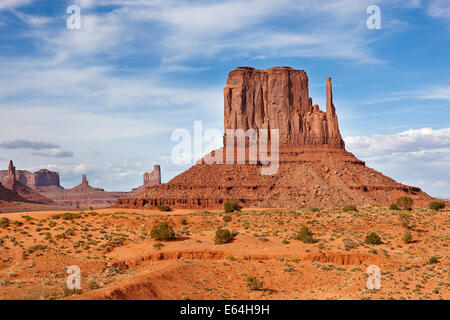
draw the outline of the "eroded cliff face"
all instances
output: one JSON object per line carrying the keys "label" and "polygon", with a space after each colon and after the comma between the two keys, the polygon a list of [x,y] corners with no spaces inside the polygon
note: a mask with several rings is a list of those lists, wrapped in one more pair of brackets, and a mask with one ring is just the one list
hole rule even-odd
{"label": "eroded cliff face", "polygon": [[240,67],[229,73],[224,92],[224,129],[241,129],[246,130],[250,128],[257,129],[279,129],[280,139],[280,146],[309,146],[326,145],[336,148],[344,148],[344,144],[339,131],[338,121],[332,99],[331,77],[327,79],[326,93],[327,99],[326,112],[321,111],[318,105],[314,105],[309,95],[308,82],[308,77],[304,70],[296,70],[289,67],[277,67],[264,70],[259,70],[249,67]]}
{"label": "eroded cliff face", "polygon": [[[433,199],[418,188],[401,184],[373,169],[366,167],[365,163],[346,151],[339,129],[337,116],[333,101],[331,77],[326,80],[326,111],[321,111],[318,105],[313,104],[308,92],[308,77],[304,71],[285,67],[278,67],[260,71],[250,67],[240,67],[230,72],[224,91],[224,129],[231,129],[279,129],[280,147],[278,151],[279,159],[279,169],[273,174],[261,175],[262,163],[228,163],[220,164],[201,161],[165,184],[153,186],[130,198],[117,199],[116,207],[135,208],[154,208],[160,204],[181,208],[221,208],[226,200],[238,199],[244,207],[282,208],[333,207],[348,204],[379,204],[390,205],[398,196],[411,196],[417,205],[426,205]],[[235,137],[224,135],[225,147],[211,153],[227,148],[228,143]]]}

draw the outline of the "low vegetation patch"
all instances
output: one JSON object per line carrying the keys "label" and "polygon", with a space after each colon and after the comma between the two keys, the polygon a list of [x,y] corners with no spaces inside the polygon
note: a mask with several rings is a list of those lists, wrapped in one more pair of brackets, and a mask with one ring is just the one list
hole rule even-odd
{"label": "low vegetation patch", "polygon": [[347,205],[343,207],[342,210],[342,211],[347,212],[354,212],[358,211],[356,206],[352,205]]}
{"label": "low vegetation patch", "polygon": [[402,196],[398,198],[397,199],[395,203],[400,209],[411,210],[413,205],[413,200],[411,197],[407,196]]}
{"label": "low vegetation patch", "polygon": [[389,209],[392,210],[400,210],[400,208],[394,203],[390,205]]}
{"label": "low vegetation patch", "polygon": [[412,242],[412,237],[413,239],[412,233],[408,230],[406,230],[402,237],[402,241],[406,244],[408,244]]}
{"label": "low vegetation patch", "polygon": [[225,213],[231,213],[236,211],[240,211],[242,208],[239,204],[238,200],[233,199],[224,203],[224,209]]}
{"label": "low vegetation patch", "polygon": [[226,222],[230,222],[232,219],[233,218],[229,215],[224,215],[223,217],[223,221]]}
{"label": "low vegetation patch", "polygon": [[164,222],[160,222],[153,227],[150,233],[151,238],[155,240],[162,241],[167,241],[175,239],[175,233],[173,229],[168,223]]}
{"label": "low vegetation patch", "polygon": [[314,243],[318,241],[313,238],[313,232],[308,229],[308,227],[304,226],[302,226],[299,231],[295,237],[295,239],[302,241],[304,243]]}
{"label": "low vegetation patch", "polygon": [[430,264],[434,264],[439,262],[439,260],[436,256],[432,256],[432,258],[431,256],[428,263]]}
{"label": "low vegetation patch", "polygon": [[247,288],[251,291],[258,291],[262,289],[263,285],[263,281],[258,279],[258,278],[252,276],[248,276],[246,279],[246,284]]}
{"label": "low vegetation patch", "polygon": [[161,211],[168,212],[172,210],[169,206],[160,204],[160,205],[157,206],[157,209]]}
{"label": "low vegetation patch", "polygon": [[3,218],[0,218],[0,227],[5,228],[7,228],[9,226],[10,222],[11,221],[7,218],[5,217],[1,217]]}
{"label": "low vegetation patch", "polygon": [[365,242],[366,244],[370,244],[377,245],[382,243],[380,236],[374,232],[370,232],[366,235]]}
{"label": "low vegetation patch", "polygon": [[429,207],[430,209],[438,211],[439,210],[441,210],[445,208],[445,203],[440,201],[432,201],[434,202],[430,202]]}
{"label": "low vegetation patch", "polygon": [[214,243],[217,244],[224,244],[232,242],[233,238],[233,236],[231,232],[227,229],[218,228],[216,231],[214,239]]}

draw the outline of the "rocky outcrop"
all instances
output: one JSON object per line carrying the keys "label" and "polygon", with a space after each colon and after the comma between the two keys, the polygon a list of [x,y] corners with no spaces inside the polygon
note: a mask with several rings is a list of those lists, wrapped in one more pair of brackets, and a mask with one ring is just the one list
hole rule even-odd
{"label": "rocky outcrop", "polygon": [[278,67],[260,71],[250,67],[240,67],[230,73],[224,91],[224,129],[231,129],[275,129],[279,129],[280,138],[279,142],[281,146],[298,146],[325,145],[338,148],[344,148],[344,143],[339,132],[338,121],[332,99],[331,77],[327,79],[326,92],[327,101],[326,112],[321,111],[318,105],[313,104],[312,100],[309,96],[308,83],[308,77],[304,70],[297,70],[287,67]]}
{"label": "rocky outcrop", "polygon": [[[34,189],[41,190],[51,186],[61,187],[59,173],[51,171],[44,169],[42,169],[36,172],[32,172],[25,170],[15,170],[16,174],[16,180],[29,187]],[[7,182],[8,176],[8,170],[0,170],[0,182],[4,184]]]}
{"label": "rocky outcrop", "polygon": [[90,186],[87,176],[83,174],[81,183],[73,188],[69,189],[47,189],[43,194],[53,200],[56,204],[65,206],[96,207],[96,208],[109,206],[115,203],[117,199],[130,196],[130,192],[108,192],[101,188],[97,188]]}
{"label": "rocky outcrop", "polygon": [[33,203],[40,204],[51,204],[52,202],[51,200],[42,195],[32,188],[31,188],[17,180],[16,169],[11,159],[9,164],[7,177],[6,178],[6,182],[3,186],[13,192],[12,194],[17,194],[20,198],[12,201],[16,201]]}
{"label": "rocky outcrop", "polygon": [[161,170],[160,165],[154,165],[153,169],[155,169],[153,171],[149,172],[145,172],[143,176],[143,185],[137,188],[132,189],[131,191],[131,195],[136,195],[144,191],[148,187],[149,187],[162,184],[161,183]]}
{"label": "rocky outcrop", "polygon": [[[238,199],[246,207],[286,208],[321,207],[331,207],[348,204],[391,204],[398,196],[405,195],[413,197],[416,204],[423,205],[428,203],[432,198],[418,188],[401,184],[373,169],[366,167],[365,163],[346,151],[340,132],[333,98],[331,78],[326,79],[326,111],[321,111],[318,105],[313,104],[308,92],[308,77],[304,71],[283,67],[259,70],[249,67],[240,67],[230,73],[224,91],[224,129],[278,129],[280,134],[279,167],[274,175],[261,175],[261,168],[265,166],[261,162],[237,164],[207,164],[206,158],[219,152],[224,155],[223,148],[213,152],[193,167],[177,176],[166,184],[150,187],[134,197],[117,200],[116,206],[132,208],[154,208],[160,204],[181,208],[220,208],[229,199]],[[224,134],[224,145],[232,138]]]}
{"label": "rocky outcrop", "polygon": [[151,186],[161,184],[161,169],[159,165],[154,165],[153,171],[144,173],[143,180],[143,186]]}

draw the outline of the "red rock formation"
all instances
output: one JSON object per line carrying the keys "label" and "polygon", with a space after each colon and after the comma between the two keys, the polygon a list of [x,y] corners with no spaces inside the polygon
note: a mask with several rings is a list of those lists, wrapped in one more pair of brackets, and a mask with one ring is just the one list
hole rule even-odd
{"label": "red rock formation", "polygon": [[331,147],[344,148],[344,144],[339,131],[336,113],[332,98],[331,78],[327,78],[327,109],[326,113],[319,110],[318,106],[313,104],[308,92],[308,78],[304,70],[297,70],[287,67],[278,67],[260,71],[250,67],[240,67],[230,73],[224,91],[224,102],[225,106],[224,123],[225,129],[241,129],[246,130],[250,128],[257,129],[279,129],[280,135],[280,146],[286,145],[293,146],[318,145],[327,145]]}
{"label": "red rock formation", "polygon": [[[151,187],[134,197],[126,199],[119,199],[116,203],[117,207],[152,208],[162,203],[172,207],[195,208],[220,208],[228,199],[239,199],[244,206],[253,207],[288,208],[315,207],[329,207],[348,204],[391,204],[398,196],[405,195],[413,197],[416,204],[427,204],[432,198],[418,188],[401,184],[368,167],[346,150],[339,129],[332,93],[331,78],[326,80],[326,112],[321,111],[318,106],[313,104],[308,92],[308,77],[304,71],[284,67],[265,70],[258,70],[248,67],[242,67],[230,72],[224,92],[224,119],[225,129],[280,129],[279,167],[275,175],[261,175],[262,163],[250,164],[207,164],[203,161],[177,176],[168,183]],[[211,153],[207,158],[219,152],[226,153],[222,148]],[[224,143],[231,138],[224,134]]]}
{"label": "red rock formation", "polygon": [[149,187],[161,184],[161,170],[160,165],[154,165],[154,170],[151,172],[145,172],[143,176],[143,185],[137,188],[132,189],[130,194],[133,196],[145,191],[146,188]]}
{"label": "red rock formation", "polygon": [[[40,191],[45,189],[47,187],[56,187],[61,188],[60,183],[59,173],[51,171],[44,169],[42,169],[34,173],[26,170],[15,170],[16,174],[16,180],[29,187]],[[8,170],[0,170],[0,183],[6,184],[8,177]]]}
{"label": "red rock formation", "polygon": [[13,164],[12,159],[9,164],[8,170],[7,181],[4,186],[8,189],[16,193],[22,200],[11,200],[14,201],[18,201],[34,203],[41,204],[50,204],[53,202],[33,189],[27,186],[16,180],[16,169]]}
{"label": "red rock formation", "polygon": [[144,173],[143,182],[143,186],[151,186],[161,184],[161,169],[159,165],[154,165],[154,169],[152,172],[148,172]]}
{"label": "red rock formation", "polygon": [[108,192],[101,188],[95,188],[89,185],[86,175],[83,175],[81,183],[73,188],[69,189],[57,188],[59,189],[47,189],[43,194],[53,200],[57,205],[88,207],[90,206],[95,207],[102,207],[109,206],[115,203],[116,199],[126,197],[132,195],[128,192]]}

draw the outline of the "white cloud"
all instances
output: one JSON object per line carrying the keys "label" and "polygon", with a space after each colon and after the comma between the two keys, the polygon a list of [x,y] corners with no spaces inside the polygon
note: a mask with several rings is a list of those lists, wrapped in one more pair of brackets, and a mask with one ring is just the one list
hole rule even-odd
{"label": "white cloud", "polygon": [[450,2],[447,0],[431,0],[427,9],[427,12],[430,16],[447,20],[450,22]]}
{"label": "white cloud", "polygon": [[9,9],[18,7],[29,4],[33,1],[31,0],[2,0],[0,3],[0,10],[5,9]]}
{"label": "white cloud", "polygon": [[12,12],[23,22],[33,27],[40,27],[45,25],[51,22],[53,19],[49,17],[36,15],[26,14],[23,13],[13,9]]}
{"label": "white cloud", "polygon": [[450,191],[447,184],[450,180],[450,128],[447,128],[435,130],[431,128],[423,128],[421,129],[413,129],[395,134],[354,137],[349,137],[345,138],[346,148],[362,160],[366,161],[367,165],[403,183],[418,186],[435,196],[441,196],[450,197]]}
{"label": "white cloud", "polygon": [[392,153],[418,152],[434,150],[435,151],[444,148],[450,148],[450,128],[435,130],[431,128],[423,128],[421,129],[413,129],[390,135],[376,135],[369,137],[364,136],[360,137],[347,137],[345,140],[346,144],[349,149],[362,154],[366,154],[370,156],[383,155],[389,152]]}

